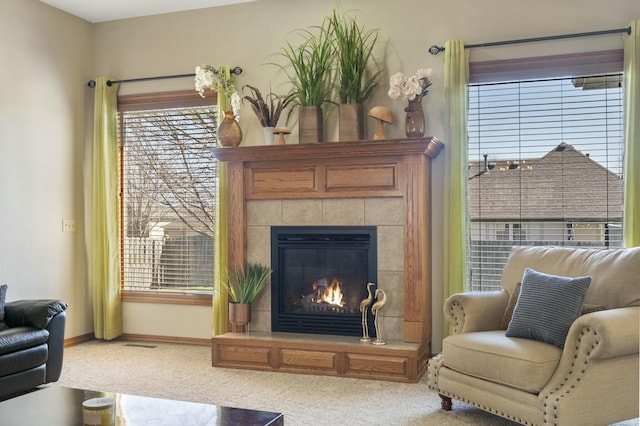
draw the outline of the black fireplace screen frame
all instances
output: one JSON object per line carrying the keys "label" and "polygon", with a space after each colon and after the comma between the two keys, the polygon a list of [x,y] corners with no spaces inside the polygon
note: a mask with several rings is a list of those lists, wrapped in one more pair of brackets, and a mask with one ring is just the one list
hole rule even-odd
{"label": "black fireplace screen frame", "polygon": [[[325,312],[321,313],[290,313],[284,312],[284,290],[280,284],[284,267],[284,257],[281,251],[293,248],[308,248],[321,247],[326,248],[328,243],[336,249],[357,250],[367,250],[367,265],[366,269],[367,281],[362,283],[360,291],[360,300],[366,298],[367,294],[366,286],[368,282],[377,283],[377,228],[373,226],[271,226],[271,265],[272,269],[271,282],[271,319],[273,332],[285,332],[357,336],[362,336],[361,312],[333,314]],[[369,311],[367,319],[369,326],[369,335],[375,338],[375,329],[373,325],[373,318]],[[370,291],[375,294],[376,285]]]}

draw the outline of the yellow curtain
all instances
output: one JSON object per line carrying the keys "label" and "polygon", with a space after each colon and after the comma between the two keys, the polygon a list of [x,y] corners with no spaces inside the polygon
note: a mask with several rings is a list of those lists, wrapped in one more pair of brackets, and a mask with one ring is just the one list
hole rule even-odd
{"label": "yellow curtain", "polygon": [[625,149],[624,186],[624,247],[631,247],[640,246],[640,121],[640,20],[636,20],[630,24],[632,30],[630,35],[624,35],[624,127]]}
{"label": "yellow curtain", "polygon": [[[226,289],[220,284],[227,281],[228,255],[227,210],[227,170],[226,163],[222,162],[218,162],[218,180],[216,190],[215,233],[215,257],[214,261],[215,277],[213,299],[213,336],[227,332],[228,306],[228,297]],[[230,100],[222,87],[219,86],[217,91],[218,123],[222,121],[224,110],[231,110],[231,105]],[[230,65],[220,65],[217,70],[227,79],[231,78]]]}
{"label": "yellow curtain", "polygon": [[92,189],[91,234],[91,249],[90,266],[93,288],[94,328],[95,338],[110,340],[122,335],[122,317],[120,293],[119,210],[118,191],[117,109],[117,84],[107,85],[107,78],[99,77],[96,82],[94,109],[94,131]]}
{"label": "yellow curtain", "polygon": [[[467,231],[467,205],[466,198],[467,176],[467,150],[468,146],[467,131],[467,85],[469,77],[469,52],[464,46],[464,42],[460,40],[452,40],[445,43],[444,70],[445,143],[444,209],[443,240],[443,298],[446,299],[449,295],[464,291],[466,278],[466,252],[468,248]],[[448,324],[443,320],[443,338],[449,334]]]}

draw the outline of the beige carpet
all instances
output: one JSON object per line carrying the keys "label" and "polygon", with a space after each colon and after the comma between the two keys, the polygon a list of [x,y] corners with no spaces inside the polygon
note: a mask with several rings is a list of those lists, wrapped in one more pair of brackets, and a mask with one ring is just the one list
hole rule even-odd
{"label": "beige carpet", "polygon": [[[126,342],[103,342],[95,341],[66,348],[62,375],[56,385],[222,405],[284,413],[285,425],[439,425],[447,426],[462,425],[513,425],[517,424],[455,401],[453,412],[441,411],[439,397],[427,388],[425,379],[415,385],[366,380],[214,368],[210,366],[210,347],[163,344],[152,344],[150,348]],[[637,419],[619,425],[638,425]]]}

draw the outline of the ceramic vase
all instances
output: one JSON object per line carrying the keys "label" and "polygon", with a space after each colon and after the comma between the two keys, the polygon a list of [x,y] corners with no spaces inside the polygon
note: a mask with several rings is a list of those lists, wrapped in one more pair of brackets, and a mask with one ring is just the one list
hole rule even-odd
{"label": "ceramic vase", "polygon": [[273,145],[274,143],[274,127],[263,127],[265,142],[266,145]]}
{"label": "ceramic vase", "polygon": [[239,125],[235,119],[232,111],[226,110],[228,111],[224,111],[224,117],[217,130],[217,140],[219,145],[224,148],[238,147],[242,140],[242,132]]}

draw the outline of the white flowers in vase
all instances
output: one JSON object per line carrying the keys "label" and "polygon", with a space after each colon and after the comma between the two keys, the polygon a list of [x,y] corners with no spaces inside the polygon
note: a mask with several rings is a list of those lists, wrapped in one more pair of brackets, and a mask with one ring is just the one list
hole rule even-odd
{"label": "white flowers in vase", "polygon": [[387,95],[393,100],[397,100],[403,98],[412,101],[418,96],[424,96],[429,92],[427,90],[432,83],[430,79],[432,71],[430,67],[429,69],[419,69],[414,76],[406,77],[402,72],[398,72],[392,75],[390,79],[390,87]]}
{"label": "white flowers in vase", "polygon": [[222,90],[229,98],[234,116],[235,120],[239,120],[239,112],[241,105],[241,99],[235,88],[234,81],[234,76],[232,75],[227,79],[223,74],[218,72],[214,67],[205,64],[201,66],[197,66],[195,72],[195,88],[201,97],[205,98],[205,89],[210,89],[214,91]]}

